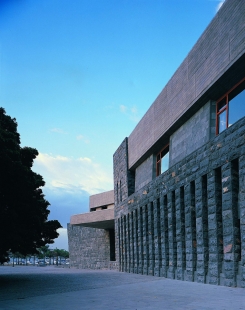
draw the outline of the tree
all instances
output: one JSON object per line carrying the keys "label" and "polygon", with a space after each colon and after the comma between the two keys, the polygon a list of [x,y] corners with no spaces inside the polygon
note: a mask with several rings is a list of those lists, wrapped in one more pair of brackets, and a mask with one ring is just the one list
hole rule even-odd
{"label": "tree", "polygon": [[53,243],[54,239],[58,237],[57,229],[63,226],[56,220],[48,221],[48,214],[51,212],[48,210],[49,202],[45,199],[41,188],[45,183],[41,175],[36,173],[31,170],[34,159],[38,156],[38,151],[33,148],[20,146],[20,136],[17,130],[17,124],[16,119],[6,115],[5,110],[0,107],[0,262],[6,261],[8,256],[8,250],[13,253],[18,252],[24,255],[37,253],[37,249],[49,243]]}

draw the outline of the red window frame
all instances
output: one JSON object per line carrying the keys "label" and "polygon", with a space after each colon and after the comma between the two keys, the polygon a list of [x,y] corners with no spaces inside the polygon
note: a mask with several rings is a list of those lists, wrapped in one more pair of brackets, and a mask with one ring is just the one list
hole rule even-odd
{"label": "red window frame", "polygon": [[[244,78],[233,87],[225,94],[216,102],[216,135],[220,134],[219,133],[219,117],[222,113],[226,111],[226,128],[230,127],[229,126],[229,96],[231,93],[233,91],[241,84],[245,81],[245,78]],[[219,105],[222,101],[223,99],[225,102],[224,106],[219,109]]]}
{"label": "red window frame", "polygon": [[159,176],[161,173],[161,161],[164,156],[169,152],[169,143],[165,145],[163,149],[161,149],[161,151],[157,154],[156,159],[156,176]]}

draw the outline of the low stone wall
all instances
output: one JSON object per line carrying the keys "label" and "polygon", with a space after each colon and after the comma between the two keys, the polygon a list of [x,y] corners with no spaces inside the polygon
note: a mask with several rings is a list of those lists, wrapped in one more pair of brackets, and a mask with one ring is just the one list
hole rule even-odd
{"label": "low stone wall", "polygon": [[115,206],[116,238],[117,256],[120,270],[123,271],[168,277],[168,278],[220,285],[245,287],[245,118],[243,118],[197,150],[189,155],[144,187]]}
{"label": "low stone wall", "polygon": [[74,225],[68,224],[68,239],[70,258],[70,266],[79,268],[84,269],[116,269],[117,265],[115,261],[110,262],[110,238],[108,230],[92,228],[88,227],[83,227],[78,225]]}

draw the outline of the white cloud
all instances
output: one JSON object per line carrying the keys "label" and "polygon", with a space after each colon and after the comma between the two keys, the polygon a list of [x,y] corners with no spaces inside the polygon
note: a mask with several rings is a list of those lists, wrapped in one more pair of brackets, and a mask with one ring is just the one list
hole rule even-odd
{"label": "white cloud", "polygon": [[50,250],[51,249],[55,249],[56,248],[61,249],[68,250],[68,242],[67,229],[65,228],[61,228],[56,231],[59,233],[59,237],[54,240],[55,241],[54,243],[49,245]]}
{"label": "white cloud", "polygon": [[66,134],[68,133],[63,130],[64,129],[58,128],[54,128],[50,129],[50,131],[55,132],[61,134]]}
{"label": "white cloud", "polygon": [[77,135],[76,138],[78,140],[80,140],[87,144],[89,143],[89,140],[87,138],[80,134],[81,135]]}
{"label": "white cloud", "polygon": [[124,105],[120,105],[120,110],[122,113],[126,113],[127,111],[127,107]]}
{"label": "white cloud", "polygon": [[137,107],[135,106],[128,107],[124,105],[120,105],[119,110],[120,108],[120,112],[124,114],[131,120],[132,120],[132,121],[137,123],[140,119],[140,118]]}
{"label": "white cloud", "polygon": [[112,177],[108,171],[104,171],[102,167],[98,164],[94,162],[89,158],[85,157],[77,158],[66,157],[58,155],[54,156],[49,154],[39,153],[38,157],[35,160],[33,170],[42,175],[46,183],[46,187],[50,188],[55,191],[56,188],[63,189],[63,190],[71,193],[72,192],[87,191],[90,195],[93,194],[112,189],[113,186],[112,181]]}

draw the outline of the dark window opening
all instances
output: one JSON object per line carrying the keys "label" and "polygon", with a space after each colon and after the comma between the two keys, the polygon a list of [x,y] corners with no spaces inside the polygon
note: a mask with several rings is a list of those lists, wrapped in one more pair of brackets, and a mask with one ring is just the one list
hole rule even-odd
{"label": "dark window opening", "polygon": [[194,271],[196,271],[197,257],[197,247],[196,228],[196,205],[195,186],[195,181],[192,181],[190,184],[191,205],[190,211],[191,215],[191,224],[192,230],[193,254],[193,267]]}
{"label": "dark window opening", "polygon": [[169,167],[169,144],[168,144],[157,154],[156,163],[156,176],[158,176],[168,169]]}
{"label": "dark window opening", "polygon": [[234,227],[235,241],[236,246],[235,247],[235,251],[237,255],[237,261],[241,261],[241,235],[240,220],[239,199],[239,163],[238,159],[234,159],[231,163],[232,191],[232,200],[233,212],[233,216],[234,224],[233,222]]}
{"label": "dark window opening", "polygon": [[217,101],[216,110],[216,134],[220,133],[237,121],[242,117],[245,116],[245,78],[236,85],[227,93],[220,99]]}
{"label": "dark window opening", "polygon": [[118,229],[118,236],[119,248],[118,246],[119,254],[119,265],[120,267],[122,263],[121,254],[121,246],[122,248],[121,239],[121,220],[120,217],[117,221]]}
{"label": "dark window opening", "polygon": [[110,245],[110,261],[114,261],[116,260],[115,253],[115,233],[114,229],[110,229],[109,231]]}
{"label": "dark window opening", "polygon": [[[150,226],[149,237],[151,244],[151,251],[150,251],[152,255],[152,266],[151,266],[154,271],[155,265],[155,252],[154,235],[154,211],[153,202],[151,202],[150,205]],[[154,272],[153,273],[154,275]]]}
{"label": "dark window opening", "polygon": [[[216,169],[215,170],[215,197],[216,213],[216,217],[217,223],[216,221],[217,229],[217,238],[218,238],[217,242],[219,257],[218,261],[221,263],[223,260],[223,227],[222,208],[222,176],[221,167],[220,167]],[[221,272],[221,270],[218,271]]]}
{"label": "dark window opening", "polygon": [[159,262],[159,266],[161,269],[162,265],[162,250],[161,233],[161,220],[160,216],[161,218],[160,205],[160,200],[158,197],[157,202],[157,240],[158,248]]}
{"label": "dark window opening", "polygon": [[114,229],[110,229],[109,231],[110,247],[110,261],[114,261],[116,260],[115,251],[115,233]]}
{"label": "dark window opening", "polygon": [[182,252],[182,258],[183,256],[182,263],[183,269],[187,268],[186,267],[186,239],[185,222],[185,212],[184,195],[184,186],[183,186],[181,187],[180,188],[180,208],[181,224],[181,228]]}
{"label": "dark window opening", "polygon": [[171,196],[172,212],[171,211],[172,223],[172,233],[173,251],[173,267],[176,267],[177,263],[177,250],[176,233],[176,212],[175,195],[175,191],[172,191]]}
{"label": "dark window opening", "polygon": [[121,185],[119,185],[120,195],[120,202],[122,202],[122,190],[121,179],[119,184]]}
{"label": "dark window opening", "polygon": [[165,243],[164,241],[165,251],[165,256],[166,266],[169,266],[169,243],[168,226],[168,202],[167,195],[164,195],[163,201],[164,217],[164,237]]}
{"label": "dark window opening", "polygon": [[203,175],[202,178],[202,215],[203,233],[203,237],[204,255],[204,259],[205,271],[208,272],[209,252],[209,246],[208,227],[208,202],[207,179],[207,175]]}

